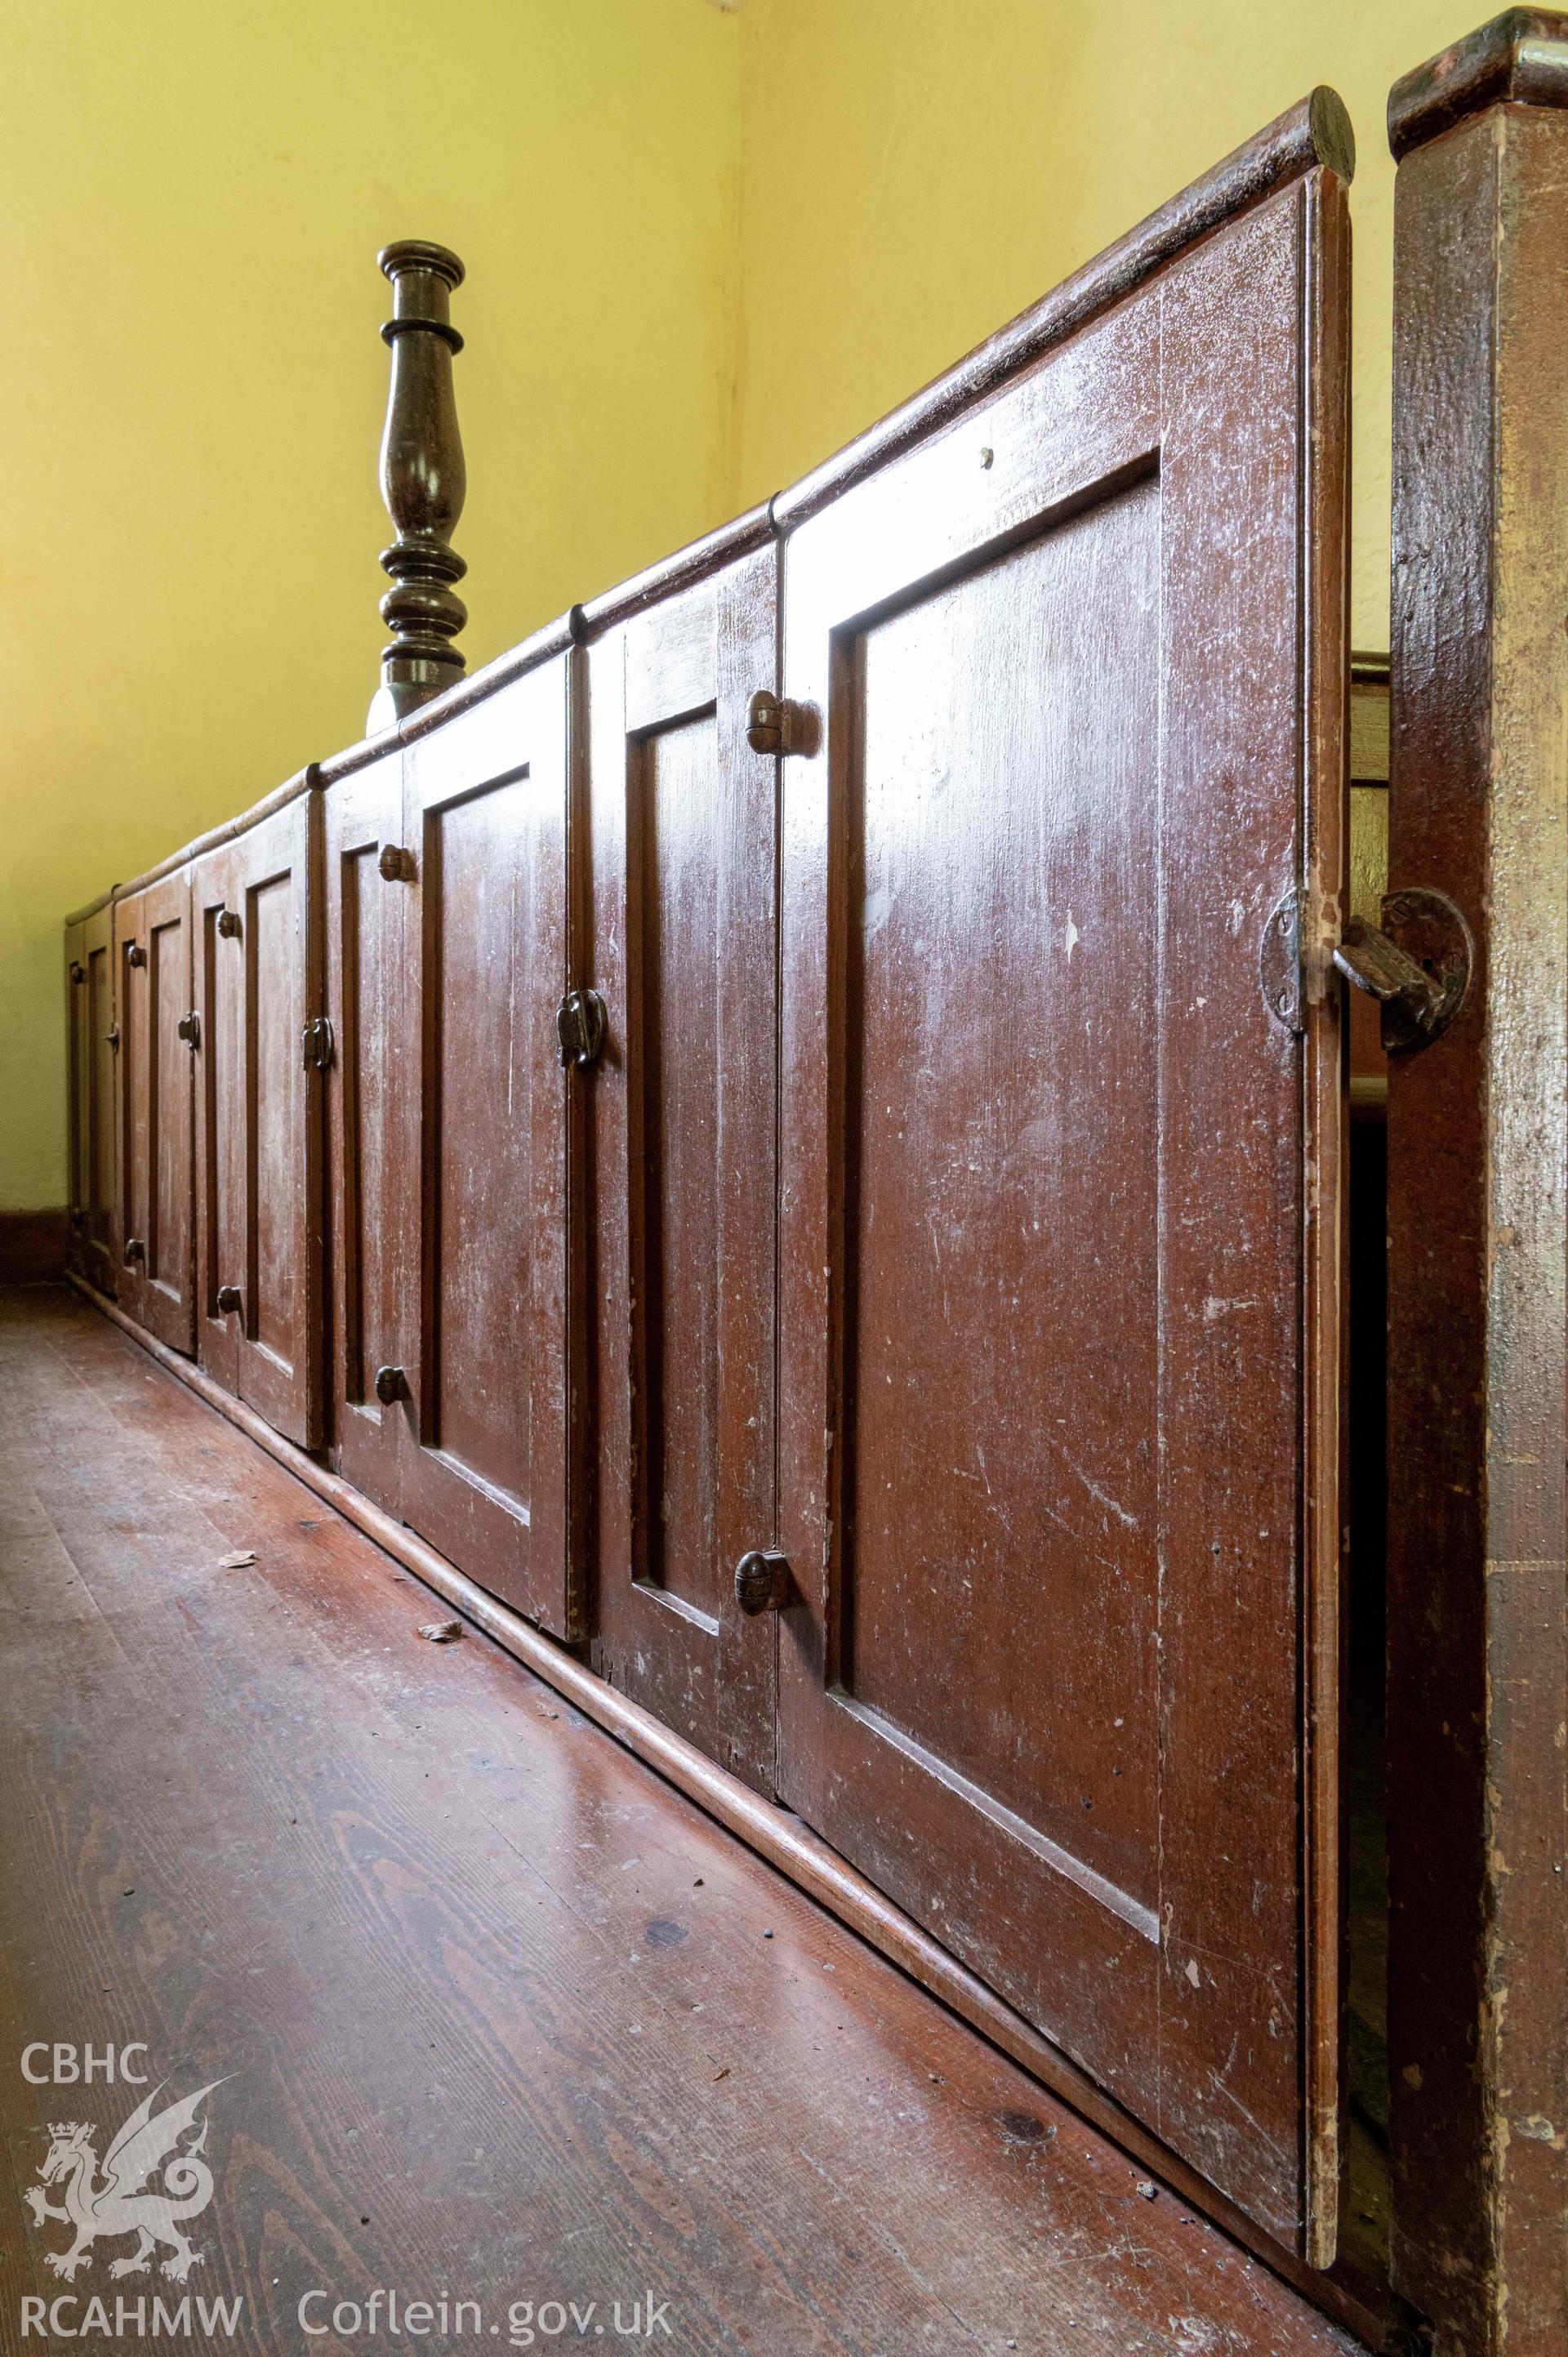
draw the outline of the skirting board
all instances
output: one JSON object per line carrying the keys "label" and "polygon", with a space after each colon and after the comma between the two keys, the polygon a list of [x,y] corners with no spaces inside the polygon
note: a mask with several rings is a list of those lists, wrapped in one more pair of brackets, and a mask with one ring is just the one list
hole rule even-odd
{"label": "skirting board", "polygon": [[1377,2303],[1377,2288],[1317,2272],[1277,2244],[1104,2093],[1076,2063],[950,1954],[789,1810],[764,1799],[490,1595],[417,1536],[271,1427],[252,1410],[223,1391],[201,1369],[144,1331],[115,1304],[72,1273],[70,1284],[159,1364],[238,1427],[353,1525],[566,1699],[1033,2076],[1056,2096],[1316,2306],[1376,2349],[1387,2345],[1392,2319]]}
{"label": "skirting board", "polygon": [[69,1214],[64,1209],[38,1211],[0,1211],[0,1284],[54,1282],[65,1274],[70,1228]]}

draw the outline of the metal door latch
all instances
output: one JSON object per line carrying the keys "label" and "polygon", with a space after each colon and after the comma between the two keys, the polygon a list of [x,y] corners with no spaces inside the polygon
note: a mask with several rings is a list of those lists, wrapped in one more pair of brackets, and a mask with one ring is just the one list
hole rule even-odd
{"label": "metal door latch", "polygon": [[133,967],[141,967],[146,963],[146,953],[145,948],[138,942],[132,941],[125,945],[126,963]]}
{"label": "metal door latch", "polygon": [[408,1399],[411,1395],[405,1372],[401,1366],[387,1365],[376,1370],[373,1387],[378,1401],[384,1405]]}
{"label": "metal door latch", "polygon": [[[1322,943],[1316,954],[1318,974],[1335,971],[1380,1003],[1382,1047],[1387,1054],[1407,1053],[1429,1044],[1449,1027],[1465,1001],[1473,964],[1473,940],[1463,914],[1444,893],[1414,887],[1383,898],[1381,930],[1355,916],[1346,921],[1336,942]],[[1307,998],[1322,996],[1306,976],[1299,894],[1293,890],[1281,898],[1265,926],[1260,954],[1260,985],[1271,1015],[1291,1032],[1303,1032]]]}
{"label": "metal door latch", "polygon": [[231,1285],[220,1285],[216,1294],[216,1307],[219,1313],[225,1316],[239,1311],[242,1307],[242,1295],[239,1287]]}
{"label": "metal door latch", "polygon": [[736,1600],[742,1613],[749,1618],[769,1610],[778,1611],[793,1599],[793,1584],[787,1556],[776,1550],[754,1550],[744,1555],[736,1565],[734,1578]]}
{"label": "metal door latch", "polygon": [[596,1063],[604,1049],[608,1019],[604,999],[592,988],[572,989],[561,1002],[556,1019],[561,1065],[586,1071]]}
{"label": "metal door latch", "polygon": [[126,1238],[124,1248],[124,1260],[127,1266],[145,1261],[146,1250],[145,1240],[134,1237]]}
{"label": "metal door latch", "polygon": [[1445,893],[1417,887],[1384,897],[1381,931],[1353,917],[1347,924],[1332,962],[1345,978],[1380,1002],[1382,1048],[1390,1055],[1421,1049],[1440,1036],[1457,1016],[1467,992],[1473,963],[1473,939],[1463,914]]}
{"label": "metal door latch", "polygon": [[104,1034],[105,1041],[113,1050],[118,1051],[121,1042],[121,1033],[119,1025],[115,1021]]}
{"label": "metal door latch", "polygon": [[765,689],[754,694],[748,705],[746,740],[752,750],[764,755],[807,753],[815,749],[814,716],[810,709]]}
{"label": "metal door latch", "polygon": [[302,1054],[304,1069],[322,1072],[328,1071],[333,1061],[334,1045],[332,1027],[329,1018],[319,1017],[306,1021],[302,1029]]}
{"label": "metal door latch", "polygon": [[180,1018],[177,1026],[177,1034],[194,1053],[199,1047],[200,1026],[199,1013],[192,1011]]}

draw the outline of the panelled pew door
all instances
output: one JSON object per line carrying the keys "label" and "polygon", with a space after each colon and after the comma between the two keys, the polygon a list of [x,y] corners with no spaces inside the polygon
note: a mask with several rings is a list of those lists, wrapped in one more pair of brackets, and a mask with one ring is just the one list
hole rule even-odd
{"label": "panelled pew door", "polygon": [[79,921],[65,929],[69,1173],[70,1180],[68,1265],[86,1276],[86,1208],[89,1125],[88,1082],[90,1050],[83,924]]}
{"label": "panelled pew door", "polygon": [[821,751],[782,763],[779,1498],[798,1599],[781,1617],[779,1788],[790,1804],[1274,2235],[1326,2263],[1333,2248],[1337,2074],[1336,1760],[1338,1009],[1327,1001],[1282,1021],[1265,944],[1282,901],[1342,875],[1345,213],[1339,183],[1315,172],[1193,250],[1004,392],[805,521],[784,547],[784,692],[825,717]]}
{"label": "panelled pew door", "polygon": [[189,867],[185,866],[113,904],[113,927],[119,1014],[116,1089],[120,1248],[119,1300],[132,1318],[168,1346],[189,1353],[195,1350],[192,1059],[188,1023],[193,1009]]}
{"label": "panelled pew door", "polygon": [[112,908],[108,904],[69,930],[67,939],[70,1041],[71,1187],[70,1265],[102,1291],[113,1296],[118,1281],[114,1231],[115,1203],[115,998]]}
{"label": "panelled pew door", "polygon": [[402,930],[390,1140],[397,1328],[404,1393],[384,1411],[396,1420],[398,1509],[404,1520],[492,1593],[559,1635],[580,1634],[578,1600],[569,1593],[566,1535],[567,1077],[556,1049],[556,1015],[566,985],[569,655],[547,662],[407,748],[403,759]]}
{"label": "panelled pew door", "polygon": [[82,928],[86,1040],[83,1054],[86,1097],[83,1141],[84,1152],[85,1275],[103,1292],[113,1296],[117,1290],[119,1254],[116,1247],[115,975],[112,908],[107,906],[85,921]]}
{"label": "panelled pew door", "polygon": [[747,744],[747,701],[776,683],[777,555],[771,544],[613,629],[589,650],[591,896],[589,977],[608,1006],[608,1041],[591,1086],[591,1216],[587,1226],[595,1668],[754,1786],[772,1792],[775,1622],[740,1613],[733,1578],[740,1556],[775,1544],[774,1434],[777,761]]}
{"label": "panelled pew door", "polygon": [[289,1438],[310,1448],[321,1439],[320,1052],[305,1028],[317,1010],[318,982],[313,902],[318,797],[307,791],[197,864],[192,877],[192,915],[198,1027],[196,1071],[197,1320],[199,1357],[210,1372]]}
{"label": "panelled pew door", "polygon": [[328,1200],[330,1232],[333,1440],[337,1468],[364,1494],[394,1513],[398,1505],[398,1414],[377,1398],[377,1372],[400,1361],[396,1194],[400,1170],[393,1153],[392,1070],[401,1043],[403,921],[409,888],[400,870],[403,836],[402,755],[394,752],[332,784],[324,793],[323,899],[327,1005],[334,1044],[328,1079]]}

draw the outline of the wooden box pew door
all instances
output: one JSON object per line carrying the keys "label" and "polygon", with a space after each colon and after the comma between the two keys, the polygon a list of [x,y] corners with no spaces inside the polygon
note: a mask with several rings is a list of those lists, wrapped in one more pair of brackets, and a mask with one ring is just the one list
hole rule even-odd
{"label": "wooden box pew door", "polygon": [[748,1551],[775,1548],[774,1430],[777,759],[748,743],[748,702],[777,684],[777,554],[771,541],[608,630],[588,650],[590,892],[588,977],[607,1004],[607,1044],[590,1082],[592,1197],[587,1251],[595,1668],[750,1783],[772,1793],[776,1624],[768,1614],[746,1618],[736,1600],[735,1566]]}
{"label": "wooden box pew door", "polygon": [[782,764],[779,1501],[797,1598],[782,1613],[779,1793],[1272,2234],[1325,2265],[1333,2256],[1337,2176],[1337,1695],[1340,1012],[1333,994],[1297,1008],[1286,954],[1299,893],[1312,935],[1344,875],[1347,210],[1341,178],[1310,167],[1147,274],[1123,302],[799,522],[783,549],[783,688],[822,742]]}
{"label": "wooden box pew door", "polygon": [[321,1069],[326,1048],[316,1024],[319,995],[314,875],[318,810],[316,793],[304,790],[280,810],[196,862],[191,877],[196,1015],[197,1329],[199,1359],[213,1376],[296,1444],[312,1448],[321,1440]]}
{"label": "wooden box pew door", "polygon": [[83,926],[81,920],[66,925],[64,937],[67,1034],[69,1201],[68,1268],[86,1276],[86,1217],[85,1205],[89,1131],[88,1035]]}
{"label": "wooden box pew door", "polygon": [[566,1534],[567,1079],[557,1044],[557,1016],[566,986],[566,856],[570,654],[563,652],[412,743],[403,758],[403,907],[391,1150],[401,1377],[390,1407],[398,1433],[398,1510],[406,1522],[489,1590],[558,1635],[581,1634],[578,1598],[569,1592]]}
{"label": "wooden box pew door", "polygon": [[392,1066],[401,1040],[404,920],[409,896],[403,858],[402,754],[396,750],[332,782],[323,793],[323,901],[327,1006],[333,1049],[326,1084],[333,1453],[338,1469],[366,1495],[393,1512],[398,1507],[398,1409],[378,1397],[377,1377],[401,1361],[396,1261],[398,1175],[392,1157]]}
{"label": "wooden box pew door", "polygon": [[113,933],[119,1036],[115,1088],[121,1305],[136,1323],[163,1342],[187,1353],[195,1351],[192,1025],[190,868],[185,866],[113,903]]}
{"label": "wooden box pew door", "polygon": [[107,904],[67,930],[67,974],[70,1056],[71,1189],[69,1265],[103,1293],[116,1291],[118,1254],[115,1248],[115,1004],[112,907]]}

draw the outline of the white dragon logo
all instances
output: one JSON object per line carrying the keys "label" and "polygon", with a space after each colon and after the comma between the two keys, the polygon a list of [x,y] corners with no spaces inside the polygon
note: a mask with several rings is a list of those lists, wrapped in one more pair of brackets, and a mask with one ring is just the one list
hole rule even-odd
{"label": "white dragon logo", "polygon": [[[211,2170],[200,2156],[206,2144],[208,2122],[186,2151],[177,2149],[217,2081],[152,2115],[161,2088],[154,2090],[122,2125],[101,2164],[93,2148],[94,2126],[79,2121],[50,2124],[50,2147],[37,2173],[46,2187],[63,2181],[63,2204],[50,2204],[39,2186],[27,2187],[23,2194],[37,2226],[52,2218],[72,2226],[76,2239],[67,2251],[44,2253],[45,2264],[57,2275],[72,2281],[80,2266],[91,2265],[91,2246],[98,2237],[137,2234],[135,2251],[113,2262],[108,2272],[114,2278],[147,2270],[156,2246],[166,2244],[172,2255],[161,2266],[163,2275],[182,2282],[203,2256],[188,2241],[181,2226],[206,2209],[215,2190]],[[145,2180],[161,2172],[162,2190],[151,2190]]]}

